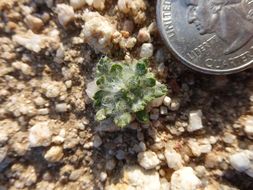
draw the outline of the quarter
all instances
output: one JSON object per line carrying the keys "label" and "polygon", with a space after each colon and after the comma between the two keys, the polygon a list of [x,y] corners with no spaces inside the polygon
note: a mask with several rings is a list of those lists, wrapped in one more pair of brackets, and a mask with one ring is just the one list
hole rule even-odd
{"label": "quarter", "polygon": [[167,0],[157,0],[157,21],[159,30],[164,41],[176,56],[186,65],[198,71],[211,74],[229,74],[241,71],[252,66],[253,60],[253,0]]}

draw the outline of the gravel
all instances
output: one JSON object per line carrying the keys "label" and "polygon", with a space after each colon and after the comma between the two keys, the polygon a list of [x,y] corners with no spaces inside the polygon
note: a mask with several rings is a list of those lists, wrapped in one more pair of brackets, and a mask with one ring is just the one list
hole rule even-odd
{"label": "gravel", "polygon": [[[253,189],[252,122],[252,110],[253,92],[252,69],[230,76],[209,76],[193,72],[178,61],[163,44],[159,36],[155,20],[155,1],[139,0],[118,0],[114,1],[84,0],[57,1],[49,0],[44,1],[38,0],[9,0],[0,2],[0,146],[0,189],[104,189],[108,190],[137,189],[159,190],[178,189],[219,189],[244,190]],[[99,123],[94,120],[95,111],[92,105],[92,98],[96,89],[94,78],[96,64],[103,54],[113,59],[129,61],[146,57],[150,60],[149,68],[161,83],[166,84],[169,89],[169,93],[152,101],[148,107],[150,121],[146,124],[138,123],[135,119],[129,127],[122,129],[115,126],[110,119]]]}
{"label": "gravel", "polygon": [[230,162],[233,168],[240,172],[243,172],[249,169],[250,167],[250,161],[248,157],[247,153],[243,152],[239,152],[234,154],[229,157]]}
{"label": "gravel", "polygon": [[42,122],[35,124],[29,131],[29,143],[31,147],[47,146],[50,145],[52,136],[52,133],[48,125],[49,125],[49,122]]}
{"label": "gravel", "polygon": [[172,174],[171,179],[171,190],[195,190],[201,187],[202,184],[200,180],[195,174],[192,168],[190,167],[185,167],[178,170]]}
{"label": "gravel", "polygon": [[189,114],[189,124],[187,128],[188,133],[189,132],[193,132],[199,130],[203,128],[202,119],[202,111],[200,110],[196,110],[198,111],[191,111]]}
{"label": "gravel", "polygon": [[160,164],[160,161],[155,153],[151,151],[145,151],[147,152],[142,152],[138,154],[138,161],[140,165],[144,168],[148,170],[154,168]]}

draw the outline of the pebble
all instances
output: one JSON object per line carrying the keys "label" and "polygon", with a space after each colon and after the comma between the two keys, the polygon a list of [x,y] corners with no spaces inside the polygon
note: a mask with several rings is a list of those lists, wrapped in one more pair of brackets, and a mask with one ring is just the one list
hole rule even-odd
{"label": "pebble", "polygon": [[232,144],[236,139],[236,136],[230,133],[225,133],[222,139],[223,139],[224,142],[228,144]]}
{"label": "pebble", "polygon": [[105,0],[93,0],[93,6],[95,9],[102,10],[105,8]]}
{"label": "pebble", "polygon": [[202,111],[200,110],[196,110],[198,111],[191,111],[189,114],[189,124],[187,128],[188,133],[189,132],[193,132],[199,130],[203,128],[202,119]]}
{"label": "pebble", "polygon": [[198,157],[203,153],[208,153],[212,150],[212,146],[209,141],[204,139],[202,140],[196,141],[196,139],[190,139],[188,142],[190,148],[194,156]]}
{"label": "pebble", "polygon": [[234,169],[240,172],[243,172],[250,168],[250,161],[247,154],[244,152],[239,152],[234,154],[229,157],[230,163]]}
{"label": "pebble", "polygon": [[8,148],[6,147],[0,147],[0,163],[4,160],[7,155]]}
{"label": "pebble", "polygon": [[85,25],[83,26],[83,30],[81,34],[81,35],[90,46],[96,50],[94,51],[101,52],[108,52],[108,51],[112,44],[113,35],[117,30],[116,31],[116,26],[110,22],[107,18],[101,15],[97,12],[94,12],[86,10],[83,14],[83,20],[85,20]]}
{"label": "pebble", "polygon": [[145,151],[147,152],[142,152],[138,154],[138,161],[140,165],[144,168],[148,170],[148,169],[152,169],[156,167],[160,164],[160,161],[155,153],[156,152],[149,151]]}
{"label": "pebble", "polygon": [[29,129],[29,138],[28,136],[30,147],[32,147],[46,146],[50,145],[52,136],[52,133],[48,125],[49,125],[49,122],[45,121],[46,122],[39,122],[33,126],[33,127]]}
{"label": "pebble", "polygon": [[253,139],[253,116],[249,116],[251,117],[247,117],[245,124],[244,130],[248,137],[252,139]]}
{"label": "pebble", "polygon": [[134,24],[132,20],[125,20],[123,26],[123,30],[128,32],[131,33],[133,32],[134,28]]}
{"label": "pebble", "polygon": [[167,180],[166,178],[161,178],[160,181],[160,190],[170,190],[170,184]]}
{"label": "pebble", "polygon": [[163,106],[161,106],[160,109],[160,114],[163,115],[167,115],[168,113],[168,111],[167,107]]}
{"label": "pebble", "polygon": [[100,175],[100,181],[103,182],[107,179],[107,173],[105,172],[101,172]]}
{"label": "pebble", "polygon": [[118,160],[122,160],[125,159],[125,155],[126,153],[122,150],[118,150],[116,153],[116,157]]}
{"label": "pebble", "polygon": [[72,171],[69,177],[69,180],[74,181],[78,180],[82,175],[83,174],[83,170],[79,169],[77,170]]}
{"label": "pebble", "polygon": [[166,96],[165,97],[163,100],[163,104],[169,108],[170,108],[172,100],[170,97]]}
{"label": "pebble", "polygon": [[55,111],[59,113],[62,113],[67,112],[70,107],[68,104],[64,103],[59,103],[55,105]]}
{"label": "pebble", "polygon": [[205,167],[200,165],[195,167],[196,175],[201,178],[201,177],[205,176],[207,171]]}
{"label": "pebble", "polygon": [[177,99],[172,99],[171,102],[169,109],[172,111],[177,111],[180,107],[180,101]]}
{"label": "pebble", "polygon": [[41,108],[43,109],[38,109],[37,112],[38,115],[45,115],[49,114],[49,109],[47,108]]}
{"label": "pebble", "polygon": [[43,85],[44,88],[45,86],[46,91],[45,96],[46,94],[46,97],[50,98],[54,98],[58,97],[60,93],[60,89],[59,86],[52,84],[48,84],[50,85]]}
{"label": "pebble", "polygon": [[164,155],[166,159],[168,167],[173,169],[176,170],[177,170],[183,167],[183,161],[181,155],[174,150],[172,149],[166,149],[164,153]]}
{"label": "pebble", "polygon": [[97,148],[101,146],[103,142],[102,141],[102,140],[99,135],[96,135],[94,136],[93,145],[96,149]]}
{"label": "pebble", "polygon": [[153,44],[149,43],[144,43],[141,47],[140,53],[140,57],[143,58],[150,58],[153,54],[154,49]]}
{"label": "pebble", "polygon": [[116,164],[116,160],[115,159],[111,159],[106,161],[106,167],[105,165],[106,169],[107,170],[111,171],[115,168]]}
{"label": "pebble", "polygon": [[56,11],[57,15],[58,13],[58,18],[59,22],[63,27],[67,27],[67,25],[75,19],[75,15],[73,7],[70,6],[66,4],[57,4]]}
{"label": "pebble", "polygon": [[142,43],[144,42],[148,42],[152,39],[151,38],[150,34],[147,28],[145,27],[141,29],[140,29],[138,33],[137,40]]}
{"label": "pebble", "polygon": [[23,34],[19,34],[13,35],[13,41],[29,50],[34,51],[32,52],[38,53],[43,49],[49,46],[51,47],[52,44],[56,45],[58,44],[59,36],[58,37],[59,32],[55,30],[56,31],[52,31],[51,33],[47,35],[40,34],[35,34],[31,31],[26,32],[28,33]]}
{"label": "pebble", "polygon": [[76,9],[80,9],[85,5],[86,1],[87,0],[70,0],[70,4],[76,11]]}
{"label": "pebble", "polygon": [[40,96],[34,99],[34,103],[38,106],[45,106],[45,105],[47,102],[45,99]]}
{"label": "pebble", "polygon": [[1,130],[0,135],[0,148],[1,146],[1,145],[5,144],[8,140],[8,134],[4,131]]}
{"label": "pebble", "polygon": [[32,31],[35,32],[35,33],[40,31],[44,25],[43,21],[39,18],[32,15],[27,15],[25,19],[25,22]]}
{"label": "pebble", "polygon": [[16,61],[14,62],[10,65],[16,69],[21,70],[21,72],[25,75],[31,75],[33,74],[32,69],[29,65],[20,61]]}
{"label": "pebble", "polygon": [[109,181],[112,181],[106,185],[105,190],[132,190],[161,190],[160,188],[161,186],[160,181],[159,174],[157,171],[153,170],[145,170],[140,167],[135,165],[131,166],[125,165],[122,172],[123,173],[123,177],[115,184],[113,179]]}
{"label": "pebble", "polygon": [[58,146],[53,146],[46,152],[45,156],[44,156],[47,161],[52,162],[59,162],[62,158],[64,156],[62,147]]}
{"label": "pebble", "polygon": [[154,121],[158,120],[159,118],[159,109],[157,108],[155,108],[151,110],[150,115],[150,119]]}
{"label": "pebble", "polygon": [[97,85],[96,86],[96,81],[95,80],[90,82],[87,84],[87,87],[85,91],[86,91],[86,93],[90,99],[93,99],[93,97],[98,90],[99,89]]}
{"label": "pebble", "polygon": [[207,154],[205,158],[205,166],[208,168],[214,168],[218,167],[221,162],[222,164],[222,160],[223,160],[221,156],[218,154],[214,152],[211,152]]}
{"label": "pebble", "polygon": [[184,167],[174,172],[171,177],[171,190],[195,190],[201,187],[202,184],[200,180],[195,174],[192,168],[190,167]]}

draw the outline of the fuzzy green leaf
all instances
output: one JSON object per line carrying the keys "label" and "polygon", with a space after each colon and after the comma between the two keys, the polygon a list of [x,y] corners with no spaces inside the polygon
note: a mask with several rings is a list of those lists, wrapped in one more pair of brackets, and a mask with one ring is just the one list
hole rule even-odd
{"label": "fuzzy green leaf", "polygon": [[123,68],[121,65],[117,64],[113,64],[110,70],[110,73],[114,74],[118,74],[122,72]]}
{"label": "fuzzy green leaf", "polygon": [[133,112],[138,112],[145,109],[146,104],[145,103],[143,100],[138,100],[137,102],[133,103],[132,108],[131,108]]}
{"label": "fuzzy green leaf", "polygon": [[153,78],[148,78],[144,80],[144,85],[148,87],[154,87],[156,84],[156,80]]}
{"label": "fuzzy green leaf", "polygon": [[108,72],[109,70],[109,68],[111,60],[109,58],[105,57],[103,58],[99,61],[99,62],[97,66],[97,71],[101,73],[102,74],[104,74]]}
{"label": "fuzzy green leaf", "polygon": [[140,111],[136,113],[136,117],[138,121],[145,124],[149,122],[149,116],[147,112],[143,110],[141,111]]}
{"label": "fuzzy green leaf", "polygon": [[120,127],[121,127],[121,128],[126,126],[131,123],[132,118],[131,114],[127,113],[124,113],[120,115],[115,117],[114,120],[115,124]]}
{"label": "fuzzy green leaf", "polygon": [[147,67],[145,63],[137,63],[136,67],[136,71],[137,75],[142,76],[146,74],[147,72]]}
{"label": "fuzzy green leaf", "polygon": [[100,90],[96,92],[93,98],[96,100],[102,100],[102,99],[106,94],[106,92],[102,90]]}
{"label": "fuzzy green leaf", "polygon": [[97,86],[101,87],[102,86],[103,86],[105,82],[105,78],[106,77],[102,76],[99,78],[98,79],[96,82]]}
{"label": "fuzzy green leaf", "polygon": [[106,110],[104,109],[99,109],[101,110],[97,111],[96,115],[96,119],[97,121],[101,121],[105,119],[106,119]]}
{"label": "fuzzy green leaf", "polygon": [[118,101],[115,106],[115,110],[118,112],[122,112],[127,110],[128,107],[126,101],[122,100],[120,101]]}

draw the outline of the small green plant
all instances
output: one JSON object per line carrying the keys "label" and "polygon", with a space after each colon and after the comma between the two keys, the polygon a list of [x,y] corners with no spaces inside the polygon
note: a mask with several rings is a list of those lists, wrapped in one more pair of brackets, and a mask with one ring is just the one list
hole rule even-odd
{"label": "small green plant", "polygon": [[113,119],[114,123],[119,127],[124,127],[127,125],[136,117],[137,120],[142,123],[147,123],[149,120],[148,114],[145,110],[146,106],[152,101],[157,98],[164,96],[167,92],[166,86],[160,83],[155,79],[154,74],[149,71],[148,66],[148,60],[144,59],[130,63],[126,63],[125,61],[115,62],[108,58],[104,57],[98,62],[96,70],[96,85],[98,86],[98,90],[95,94],[93,98],[95,107],[97,111],[96,116],[96,121],[101,121],[109,118]]}

